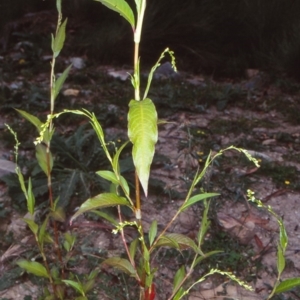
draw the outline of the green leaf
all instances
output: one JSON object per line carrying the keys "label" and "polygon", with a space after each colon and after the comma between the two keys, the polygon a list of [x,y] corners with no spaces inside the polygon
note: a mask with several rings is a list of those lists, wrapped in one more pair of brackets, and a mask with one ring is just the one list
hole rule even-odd
{"label": "green leaf", "polygon": [[166,234],[161,237],[155,246],[155,247],[162,246],[167,246],[179,249],[180,250],[186,249],[189,248],[193,249],[195,252],[201,254],[200,251],[194,241],[187,236],[182,234],[174,233],[169,233],[171,234]]}
{"label": "green leaf", "polygon": [[116,220],[106,213],[102,211],[93,210],[92,212],[103,218],[115,226],[118,226],[119,224]]}
{"label": "green leaf", "polygon": [[176,294],[173,299],[173,300],[177,300],[182,299],[183,295],[184,297],[185,292],[183,288],[181,287]]}
{"label": "green leaf", "polygon": [[117,12],[130,23],[131,27],[134,28],[135,26],[135,20],[133,12],[127,2],[123,0],[96,0],[94,1],[100,2],[104,5],[108,7],[110,9]]}
{"label": "green leaf", "polygon": [[219,250],[215,250],[204,254],[204,256],[201,256],[197,258],[195,262],[194,267],[202,261],[207,258],[213,255],[224,252]]}
{"label": "green leaf", "polygon": [[62,207],[56,207],[54,211],[51,212],[50,216],[55,220],[60,222],[64,222],[66,220],[66,216],[65,212]]}
{"label": "green leaf", "polygon": [[131,264],[127,259],[125,259],[118,257],[111,257],[113,258],[109,258],[103,261],[102,264],[106,264],[110,266],[114,267],[127,274],[133,277],[136,277],[136,273],[135,270]]}
{"label": "green leaf", "polygon": [[157,234],[157,222],[158,221],[154,220],[151,225],[149,231],[149,240],[150,246],[152,245]]}
{"label": "green leaf", "polygon": [[72,64],[68,66],[60,76],[55,82],[54,97],[53,96],[54,100],[55,100],[61,89],[67,77],[72,66]]}
{"label": "green leaf", "polygon": [[96,174],[105,179],[115,184],[119,184],[119,182],[114,172],[110,171],[97,171]]}
{"label": "green leaf", "polygon": [[39,165],[46,175],[47,176],[49,176],[53,166],[53,158],[51,152],[47,153],[47,148],[45,145],[41,144],[37,144],[36,147],[36,157],[39,164]]}
{"label": "green leaf", "polygon": [[138,245],[139,241],[139,239],[137,238],[135,239],[130,243],[129,252],[132,259],[134,259]]}
{"label": "green leaf", "polygon": [[32,188],[32,184],[31,177],[29,177],[28,184],[28,188],[27,195],[26,200],[27,198],[27,207],[30,214],[32,215],[34,214],[35,202],[35,198]]}
{"label": "green leaf", "polygon": [[18,175],[18,181],[19,179],[20,186],[23,192],[26,199],[28,198],[27,191],[25,185],[24,177],[22,173],[18,167],[16,171]]}
{"label": "green leaf", "polygon": [[90,279],[83,284],[83,288],[85,293],[86,293],[93,289],[93,288],[95,284],[95,277],[94,279]]}
{"label": "green leaf", "polygon": [[204,194],[199,194],[192,197],[188,199],[186,203],[180,208],[181,213],[182,212],[192,205],[198,202],[206,199],[212,197],[218,196],[221,194],[215,193],[202,193]]}
{"label": "green leaf", "polygon": [[76,290],[83,296],[85,296],[85,293],[81,283],[75,282],[77,281],[69,280],[62,280],[62,282],[63,282],[67,285],[71,286],[72,287]]}
{"label": "green leaf", "polygon": [[125,205],[131,207],[129,202],[123,197],[121,197],[113,193],[104,193],[96,196],[87,200],[82,204],[78,210],[72,217],[70,221],[70,223],[76,218],[80,215],[86,212],[97,209],[119,205]]}
{"label": "green leaf", "polygon": [[38,236],[38,240],[41,245],[43,245],[45,238],[46,231],[46,227],[48,223],[48,218],[49,220],[48,215],[43,222],[40,228]]}
{"label": "green leaf", "polygon": [[66,29],[67,19],[65,19],[65,20],[60,26],[52,44],[52,49],[54,57],[55,59],[59,54],[60,52],[63,47],[66,35]]}
{"label": "green leaf", "polygon": [[182,280],[183,280],[186,274],[185,269],[184,265],[183,267],[182,265],[181,268],[177,270],[177,271],[174,277],[173,286],[173,291],[177,290],[180,286],[182,284]]}
{"label": "green leaf", "polygon": [[298,286],[300,286],[300,277],[295,277],[297,278],[290,278],[283,281],[279,283],[275,290],[275,294],[279,294],[287,291]]}
{"label": "green leaf", "polygon": [[23,116],[23,117],[34,125],[37,129],[39,133],[40,133],[43,123],[36,117],[22,110],[16,109],[15,110],[19,113]]}
{"label": "green leaf", "polygon": [[208,229],[210,224],[210,221],[208,219],[207,214],[208,216],[209,206],[210,202],[207,203],[206,199],[204,202],[205,206],[205,210],[204,208],[201,224],[201,225],[198,232],[198,245],[202,245],[203,242]]}
{"label": "green leaf", "polygon": [[56,7],[59,15],[63,14],[62,13],[61,6],[61,1],[63,0],[57,0],[56,3]]}
{"label": "green leaf", "polygon": [[28,272],[40,277],[44,277],[49,278],[49,276],[47,272],[45,267],[41,264],[37,262],[33,262],[25,260],[22,259],[22,260],[17,261],[17,263],[20,267],[24,269]]}
{"label": "green leaf", "polygon": [[150,168],[153,158],[155,150],[155,145],[157,141],[158,137],[157,120],[157,114],[156,109],[153,103],[150,99],[146,99],[142,101],[131,100],[129,104],[128,123],[128,135],[130,140],[133,144],[133,151],[132,149],[133,160],[137,173],[145,194],[147,197],[148,189],[148,184],[150,172]]}
{"label": "green leaf", "polygon": [[32,231],[35,236],[37,235],[39,227],[38,228],[38,224],[36,224],[33,220],[25,218],[23,219],[29,227],[31,231]]}
{"label": "green leaf", "polygon": [[126,180],[123,176],[120,176],[121,185],[123,188],[126,195],[127,196],[128,194],[128,196],[130,195],[130,191],[129,186]]}
{"label": "green leaf", "polygon": [[113,169],[116,174],[119,174],[120,173],[119,166],[119,158],[122,151],[127,145],[128,143],[128,141],[126,142],[122,145],[121,146],[117,151],[113,158],[112,163]]}
{"label": "green leaf", "polygon": [[278,244],[277,251],[277,269],[279,274],[281,274],[283,271],[285,267],[285,259],[283,250],[280,244]]}
{"label": "green leaf", "polygon": [[279,236],[280,244],[282,248],[282,249],[284,253],[288,244],[288,237],[282,220],[279,221],[280,227],[279,225],[280,232]]}

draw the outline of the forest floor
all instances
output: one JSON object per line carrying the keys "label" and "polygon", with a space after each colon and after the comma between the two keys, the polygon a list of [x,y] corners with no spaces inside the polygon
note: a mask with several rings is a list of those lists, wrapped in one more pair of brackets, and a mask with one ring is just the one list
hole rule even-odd
{"label": "forest floor", "polygon": [[[287,260],[283,278],[300,277],[300,84],[285,77],[274,78],[256,70],[249,70],[245,79],[225,79],[216,81],[210,78],[182,73],[176,76],[167,67],[158,71],[159,77],[155,79],[149,96],[157,106],[159,118],[168,122],[159,126],[159,137],[152,169],[148,199],[143,199],[143,217],[145,231],[155,218],[162,229],[180,206],[197,168],[202,168],[210,151],[214,154],[232,145],[248,150],[260,163],[259,169],[237,151],[229,150],[211,166],[199,188],[209,192],[217,192],[221,195],[211,201],[210,214],[211,226],[203,247],[204,251],[219,250],[225,251],[205,261],[192,275],[196,278],[213,268],[232,272],[252,286],[254,291],[247,291],[221,276],[213,276],[195,287],[188,299],[241,299],[246,300],[265,299],[276,278],[276,257],[279,229],[275,218],[267,211],[247,201],[247,190],[251,189],[264,204],[271,207],[283,220],[289,239],[286,255]],[[49,59],[46,55],[33,64],[19,47],[16,50],[0,57],[2,64],[0,83],[1,151],[0,169],[6,174],[14,171],[13,140],[4,124],[9,124],[20,136],[20,156],[32,158],[34,132],[31,126],[26,124],[13,108],[23,109],[43,119],[48,113]],[[95,66],[84,58],[59,58],[58,69],[63,70],[71,61],[75,64],[57,102],[56,110],[85,108],[95,113],[104,127],[109,141],[126,140],[127,108],[132,92],[125,68],[116,68],[109,66]],[[24,205],[8,192],[7,179],[1,184],[0,211],[0,227],[2,238],[0,242],[0,299],[37,299],[37,294],[41,293],[45,283],[24,272],[14,264],[18,258],[39,259],[30,232],[21,219],[25,217]],[[120,253],[120,240],[112,235],[110,230],[97,228],[97,224],[104,224],[99,220],[82,218],[71,228],[77,235],[72,271],[80,276],[98,267],[105,256]],[[158,299],[165,299],[172,288],[174,271],[182,264],[187,265],[192,260],[189,251],[179,254],[169,248],[157,255],[154,262],[159,268],[156,280]],[[131,293],[133,282],[110,269],[102,268],[96,286],[89,299],[134,299]],[[197,205],[183,213],[174,224],[173,230],[195,238],[200,225],[203,206]],[[57,132],[66,140],[81,127],[76,118],[66,118],[56,123]],[[86,199],[74,196],[68,204],[67,219],[71,216],[73,209]],[[273,299],[300,299],[300,289],[297,289]],[[40,196],[38,210],[45,211],[45,196]],[[82,162],[86,159],[82,152]]]}

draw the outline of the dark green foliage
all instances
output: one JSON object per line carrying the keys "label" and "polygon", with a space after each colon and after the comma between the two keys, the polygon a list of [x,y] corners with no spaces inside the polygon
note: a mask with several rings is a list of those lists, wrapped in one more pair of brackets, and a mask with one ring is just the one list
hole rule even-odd
{"label": "dark green foliage", "polygon": [[11,287],[15,285],[16,280],[20,277],[24,270],[19,267],[15,267],[8,272],[4,272],[4,273],[0,275],[0,291],[2,291]]}
{"label": "dark green foliage", "polygon": [[[54,136],[51,144],[51,148],[55,158],[54,168],[52,174],[52,185],[55,197],[59,197],[59,206],[66,207],[70,204],[75,207],[80,202],[104,190],[108,190],[108,186],[95,172],[101,169],[107,169],[108,167],[104,154],[97,138],[92,130],[87,130],[85,125],[81,125],[71,136]],[[36,161],[25,161],[23,167],[27,171],[26,178],[32,177],[33,192],[37,198],[43,200],[48,192],[47,180],[44,174],[41,170]],[[24,196],[20,188],[16,174],[11,174],[1,178],[9,186],[9,193],[14,202],[15,206],[21,209],[25,209],[25,201]],[[72,199],[77,201],[71,201]]]}
{"label": "dark green foliage", "polygon": [[[172,6],[168,1],[152,0],[147,3],[148,13],[145,18],[145,25],[143,31],[143,42],[141,46],[141,54],[142,60],[150,65],[157,59],[157,54],[167,46],[174,50],[179,60],[180,69],[188,68],[194,71],[204,71],[211,75],[243,75],[246,68],[255,68],[285,71],[290,75],[300,77],[298,67],[300,40],[299,32],[300,22],[300,2],[280,0],[271,1],[251,0],[242,1],[238,0],[221,1],[197,0],[188,0],[183,2],[179,0],[172,0]],[[94,1],[82,0],[71,1],[67,0],[64,4],[64,15],[69,18],[69,29],[77,34],[69,34],[65,52],[74,55],[86,54],[102,62],[109,63],[116,62],[126,64],[131,64],[132,58],[132,34],[130,26],[114,12],[108,10],[102,5]],[[26,11],[33,11],[39,9],[52,8],[51,4],[45,5],[37,5],[37,0],[30,0],[27,5],[13,5],[9,8],[11,1],[1,5],[4,10],[10,11],[10,15],[6,15],[7,21],[21,15]],[[21,26],[18,30],[18,41],[27,40],[32,41],[32,37]],[[25,53],[32,51],[28,48]],[[132,5],[134,1],[127,1]],[[39,54],[44,50],[39,49]]]}
{"label": "dark green foliage", "polygon": [[[274,60],[277,67],[290,69],[291,74],[297,72],[294,62],[295,56],[299,48],[299,19],[300,3],[296,1],[286,1],[282,0],[270,1],[252,0],[243,1],[237,0],[223,1],[191,0],[185,1],[173,0],[172,5],[167,1],[153,0],[148,2],[148,13],[145,18],[145,23],[141,48],[142,59],[150,64],[157,59],[156,54],[167,46],[174,50],[180,60],[181,68],[191,68],[195,71],[205,71],[210,74],[223,75],[242,75],[246,68],[274,68]],[[105,12],[105,7],[82,1],[78,5],[83,9],[91,22],[86,29],[81,27],[79,37],[76,35],[76,47],[71,49],[87,53],[103,61],[112,61],[124,63],[131,63],[130,28],[126,23],[111,12]],[[287,55],[282,63],[282,53]],[[123,51],[117,51],[121,47]]]}

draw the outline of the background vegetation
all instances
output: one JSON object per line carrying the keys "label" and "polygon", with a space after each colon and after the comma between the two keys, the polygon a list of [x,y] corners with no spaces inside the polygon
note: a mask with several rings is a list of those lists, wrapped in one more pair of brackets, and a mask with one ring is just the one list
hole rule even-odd
{"label": "background vegetation", "polygon": [[[295,0],[276,0],[272,1],[254,0],[230,0],[226,1],[214,0],[172,0],[172,7],[168,1],[152,0],[148,2],[148,13],[146,17],[141,48],[143,60],[151,64],[155,59],[151,54],[161,51],[166,45],[173,49],[180,59],[179,64],[180,69],[185,69],[196,72],[204,72],[210,75],[233,76],[242,76],[246,68],[256,68],[271,71],[282,71],[296,77],[300,77],[299,64],[300,38],[300,2]],[[103,63],[114,63],[131,64],[131,31],[122,19],[112,12],[92,1],[84,0],[64,0],[65,13],[69,18],[70,33],[66,51],[70,54],[79,55],[86,54],[91,58]],[[4,33],[8,22],[18,19],[25,13],[54,8],[55,1],[46,1],[32,0],[15,4],[16,0],[1,2],[2,17],[0,24]],[[121,46],[124,51],[119,51]]]}

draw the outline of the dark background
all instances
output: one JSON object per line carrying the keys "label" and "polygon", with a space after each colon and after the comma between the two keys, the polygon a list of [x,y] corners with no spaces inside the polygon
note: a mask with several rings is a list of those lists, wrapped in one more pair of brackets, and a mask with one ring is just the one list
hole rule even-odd
{"label": "dark background", "polygon": [[[161,51],[169,46],[175,52],[180,68],[193,72],[219,76],[243,76],[246,68],[255,68],[275,73],[282,72],[300,79],[300,0],[152,0],[148,0],[141,49],[143,64],[147,63],[151,65],[158,57]],[[98,2],[90,0],[62,0],[64,15],[69,18],[67,42],[63,54],[68,55],[85,55],[96,62],[102,63],[131,64],[133,48],[131,27],[116,13],[111,11]],[[26,1],[14,0],[0,0],[0,9],[1,13],[0,26],[2,51],[9,51],[14,44],[21,39],[33,39],[38,43],[37,34],[45,45],[45,49],[49,48],[50,34],[54,30],[56,21],[55,0],[30,0]],[[51,11],[47,21],[37,13],[46,10]],[[128,2],[134,7],[134,0]],[[24,21],[26,14],[30,16]]]}

